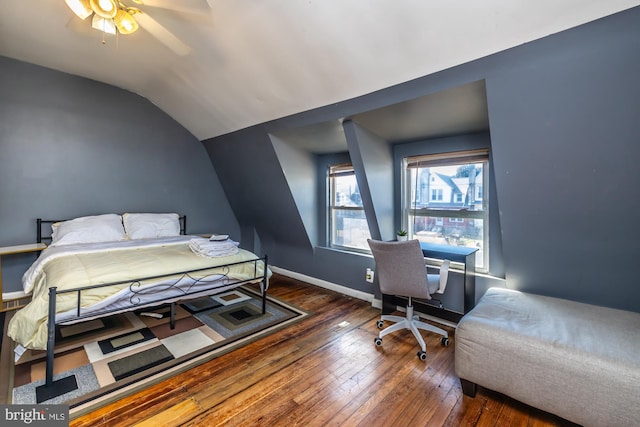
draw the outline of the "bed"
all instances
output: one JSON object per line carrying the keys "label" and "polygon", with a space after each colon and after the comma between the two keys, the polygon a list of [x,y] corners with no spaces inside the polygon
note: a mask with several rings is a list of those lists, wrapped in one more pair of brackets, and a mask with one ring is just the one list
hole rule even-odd
{"label": "bed", "polygon": [[[53,363],[56,326],[81,322],[118,313],[166,304],[171,306],[171,327],[174,325],[175,302],[225,292],[248,283],[259,283],[262,295],[262,312],[265,312],[269,272],[266,256],[260,258],[251,252],[239,248],[237,243],[224,237],[215,243],[204,237],[186,235],[186,217],[175,214],[149,214],[127,213],[122,215],[110,214],[82,217],[67,221],[37,220],[37,242],[50,242],[48,246],[23,276],[23,290],[32,296],[31,302],[15,313],[9,324],[8,334],[16,343],[16,358],[26,348],[47,351],[46,381],[41,393],[51,397],[62,393],[65,387],[53,381]],[[50,225],[51,233],[46,233]]]}

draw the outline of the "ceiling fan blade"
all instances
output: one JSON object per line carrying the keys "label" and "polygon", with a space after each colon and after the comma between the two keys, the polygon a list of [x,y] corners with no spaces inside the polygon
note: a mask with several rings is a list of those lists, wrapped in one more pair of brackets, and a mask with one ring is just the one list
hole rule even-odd
{"label": "ceiling fan blade", "polygon": [[92,27],[90,18],[83,20],[73,15],[66,24],[66,28],[74,32],[85,36],[94,38],[105,37],[113,37],[113,35],[111,34],[101,32],[94,29]]}
{"label": "ceiling fan blade", "polygon": [[212,6],[207,0],[182,0],[178,1],[172,0],[142,0],[140,1],[132,0],[136,3],[140,5],[164,9],[181,12],[196,13],[210,13]]}
{"label": "ceiling fan blade", "polygon": [[72,16],[66,24],[66,28],[74,32],[83,34],[87,34],[91,28],[90,24],[86,20],[82,20],[76,16]]}
{"label": "ceiling fan blade", "polygon": [[178,55],[185,56],[191,52],[191,48],[185,44],[168,30],[155,20],[145,13],[137,13],[135,18],[139,25]]}

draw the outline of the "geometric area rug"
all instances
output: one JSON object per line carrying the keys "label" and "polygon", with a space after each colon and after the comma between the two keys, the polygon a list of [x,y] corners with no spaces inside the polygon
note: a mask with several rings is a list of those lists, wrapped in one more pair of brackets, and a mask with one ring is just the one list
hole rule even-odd
{"label": "geometric area rug", "polygon": [[62,404],[69,405],[71,419],[75,417],[180,373],[298,321],[310,314],[305,311],[272,297],[268,297],[266,314],[261,314],[261,296],[248,288],[241,287],[224,293],[176,304],[174,330],[169,325],[170,305],[119,314],[66,326],[59,326],[56,331],[56,346],[54,366],[54,380],[75,376],[74,389],[60,396],[38,403],[36,396],[36,387],[44,383],[45,371],[45,352],[28,350],[10,368],[9,395],[6,403],[19,404]]}

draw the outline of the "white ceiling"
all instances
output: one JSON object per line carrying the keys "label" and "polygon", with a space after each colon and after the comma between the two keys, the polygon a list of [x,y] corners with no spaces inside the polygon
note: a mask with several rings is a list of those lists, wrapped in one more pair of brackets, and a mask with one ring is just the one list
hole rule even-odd
{"label": "white ceiling", "polygon": [[[0,16],[0,55],[17,59],[118,86],[144,96],[174,118],[201,140],[213,137],[259,123],[359,96],[466,62],[639,5],[640,0],[488,0],[482,1],[386,0],[143,0],[144,5],[138,7],[177,38],[169,48],[143,29],[129,36],[109,37],[101,44],[102,35],[74,16],[63,0],[21,0],[11,2]],[[126,5],[135,6],[133,0],[122,0]]]}

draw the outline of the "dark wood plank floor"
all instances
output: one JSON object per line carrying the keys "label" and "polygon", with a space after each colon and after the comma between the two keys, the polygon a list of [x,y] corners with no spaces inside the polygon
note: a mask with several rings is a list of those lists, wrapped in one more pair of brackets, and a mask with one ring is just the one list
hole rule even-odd
{"label": "dark wood plank floor", "polygon": [[378,331],[375,323],[380,313],[368,303],[277,275],[271,281],[270,293],[316,314],[301,322],[149,388],[71,421],[71,426],[213,426],[218,425],[259,426],[527,426],[554,426],[571,424],[554,416],[529,407],[499,394],[480,388],[475,398],[464,397],[454,370],[454,331],[449,327],[451,346],[442,348],[437,335],[425,333],[428,355],[425,363],[415,356],[419,348],[410,332],[400,332],[387,336],[382,347],[376,347],[372,342]]}

